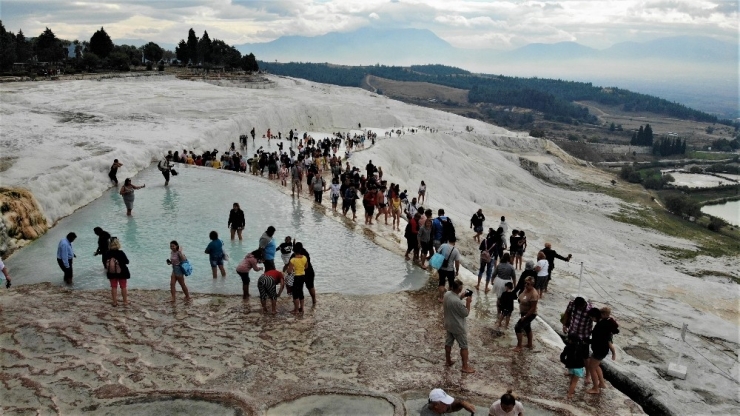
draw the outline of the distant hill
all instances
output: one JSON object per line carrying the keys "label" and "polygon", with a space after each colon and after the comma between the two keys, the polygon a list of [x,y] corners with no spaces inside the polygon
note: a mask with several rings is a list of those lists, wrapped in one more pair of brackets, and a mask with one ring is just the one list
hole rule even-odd
{"label": "distant hill", "polygon": [[259,62],[260,68],[274,74],[290,76],[334,85],[359,87],[365,76],[370,75],[397,81],[427,82],[470,91],[467,97],[471,103],[488,103],[498,105],[520,107],[542,112],[545,118],[567,123],[594,123],[598,120],[584,107],[574,104],[575,101],[594,101],[604,104],[621,106],[624,111],[646,111],[681,119],[737,125],[731,121],[657,97],[618,88],[603,88],[590,83],[549,79],[512,77],[470,73],[459,68],[436,65],[425,65],[408,67],[378,65],[366,66],[344,66],[313,63],[282,63]]}
{"label": "distant hill", "polygon": [[293,36],[285,36],[270,42],[234,45],[243,54],[253,53],[262,60],[326,62],[343,64],[352,63],[372,64],[382,62],[404,62],[408,64],[421,62],[432,63],[439,62],[439,56],[455,54],[456,49],[429,30],[421,29],[402,29],[380,30],[369,28],[362,28],[352,32],[333,32],[315,37]]}

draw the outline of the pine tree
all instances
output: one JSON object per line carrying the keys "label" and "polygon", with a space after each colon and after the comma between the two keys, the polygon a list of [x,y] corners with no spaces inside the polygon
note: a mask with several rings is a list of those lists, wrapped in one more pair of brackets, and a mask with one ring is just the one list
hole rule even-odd
{"label": "pine tree", "polygon": [[27,41],[21,29],[17,34],[15,39],[16,51],[16,62],[20,62],[24,63],[31,59],[32,55],[31,46],[30,42]]}
{"label": "pine tree", "polygon": [[189,31],[187,43],[188,57],[193,65],[198,65],[199,62],[198,57],[198,39],[195,34],[194,30],[191,28]]}
{"label": "pine tree", "polygon": [[185,40],[181,40],[178,44],[175,49],[176,58],[181,62],[187,64],[188,58],[188,48],[187,44]]}
{"label": "pine tree", "polygon": [[109,35],[105,31],[103,27],[94,33],[90,40],[90,50],[102,59],[107,58],[113,50],[114,45]]}
{"label": "pine tree", "polygon": [[652,146],[653,142],[653,132],[651,126],[647,123],[646,126],[644,130],[644,137],[645,143],[644,145],[648,146]]}
{"label": "pine tree", "polygon": [[16,58],[16,54],[15,35],[11,32],[7,32],[0,20],[0,70],[6,71],[12,68]]}
{"label": "pine tree", "polygon": [[637,133],[637,144],[641,146],[645,146],[644,131],[643,126],[641,125]]}
{"label": "pine tree", "polygon": [[203,63],[212,63],[212,43],[206,30],[203,35],[198,42],[197,48],[199,61]]}
{"label": "pine tree", "polygon": [[37,57],[40,62],[57,62],[63,60],[66,54],[61,42],[49,28],[47,27],[36,39],[34,46],[34,51]]}
{"label": "pine tree", "polygon": [[637,133],[635,132],[634,131],[631,139],[630,144],[631,145],[638,145],[637,138]]}

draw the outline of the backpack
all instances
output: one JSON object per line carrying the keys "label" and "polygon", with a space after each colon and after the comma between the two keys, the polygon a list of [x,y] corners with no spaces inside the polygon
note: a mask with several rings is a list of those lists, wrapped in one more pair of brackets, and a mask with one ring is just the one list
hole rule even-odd
{"label": "backpack", "polygon": [[447,219],[443,221],[441,221],[442,225],[442,242],[446,242],[450,240],[450,238],[455,237],[455,229],[450,218],[448,216]]}
{"label": "backpack", "polygon": [[160,160],[158,164],[158,168],[160,171],[164,171],[168,169],[169,165],[169,162],[165,159],[161,160]]}
{"label": "backpack", "polygon": [[110,257],[110,258],[106,260],[106,268],[108,276],[111,277],[111,276],[116,277],[120,276],[121,272],[121,268],[119,263],[117,259],[114,257]]}

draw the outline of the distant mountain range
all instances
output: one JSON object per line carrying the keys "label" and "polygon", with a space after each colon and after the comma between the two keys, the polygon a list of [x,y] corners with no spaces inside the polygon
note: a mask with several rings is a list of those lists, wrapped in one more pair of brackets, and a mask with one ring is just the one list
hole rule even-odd
{"label": "distant mountain range", "polygon": [[627,88],[672,100],[727,118],[740,117],[738,85],[738,45],[703,36],[683,36],[663,38],[644,42],[622,42],[601,50],[588,47],[575,42],[562,42],[550,44],[534,43],[509,51],[490,49],[458,49],[426,29],[403,29],[383,30],[371,28],[362,28],[352,32],[334,32],[315,37],[293,36],[282,37],[270,42],[234,45],[242,54],[253,53],[261,61],[332,63],[342,65],[390,65],[441,64],[459,67],[473,72],[528,77],[559,78]]}
{"label": "distant mountain range", "polygon": [[362,28],[352,32],[333,32],[316,37],[286,36],[270,42],[234,45],[242,54],[253,53],[261,60],[324,62],[353,65],[377,63],[403,65],[415,63],[432,63],[455,64],[449,60],[461,61],[494,62],[502,60],[533,61],[588,59],[664,59],[676,61],[694,61],[738,64],[738,45],[702,36],[683,36],[663,38],[645,42],[621,42],[601,51],[575,42],[562,42],[550,44],[534,43],[509,51],[490,49],[464,49],[454,47],[427,29],[407,29],[381,30],[370,28]]}

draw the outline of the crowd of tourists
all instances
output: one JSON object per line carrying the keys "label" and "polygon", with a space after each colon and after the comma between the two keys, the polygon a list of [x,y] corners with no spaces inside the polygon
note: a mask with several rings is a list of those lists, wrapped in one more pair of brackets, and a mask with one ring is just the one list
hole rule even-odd
{"label": "crowd of tourists", "polygon": [[[293,197],[302,195],[304,180],[307,187],[306,194],[318,204],[323,204],[323,193],[329,192],[332,210],[346,216],[352,211],[352,221],[357,219],[357,200],[362,200],[365,225],[382,224],[400,232],[403,218],[406,246],[405,257],[424,269],[436,269],[438,276],[438,300],[443,306],[446,333],[445,348],[447,366],[453,366],[452,347],[457,341],[462,361],[461,372],[475,373],[469,362],[466,322],[474,293],[458,278],[462,256],[457,246],[458,238],[452,219],[440,208],[434,217],[432,209],[424,206],[428,187],[422,180],[414,198],[399,183],[387,183],[382,168],[371,161],[362,169],[341,158],[340,147],[344,143],[346,157],[353,149],[362,148],[366,140],[376,141],[377,136],[369,130],[361,134],[334,133],[332,137],[316,140],[306,133],[301,136],[292,130],[284,137],[291,143],[286,151],[279,142],[278,151],[268,152],[259,147],[249,160],[236,150],[234,143],[219,158],[217,150],[196,155],[192,151],[170,152],[157,164],[168,185],[171,174],[175,174],[173,162],[201,165],[252,173],[276,181],[286,188],[289,178]],[[474,287],[479,293],[485,276],[484,294],[491,292],[496,298],[496,327],[507,329],[517,302],[520,314],[513,327],[517,342],[515,352],[533,348],[532,322],[537,318],[538,305],[547,293],[556,259],[569,262],[573,255],[561,256],[547,243],[533,255],[535,259],[525,261],[528,246],[526,231],[512,228],[502,215],[498,227],[490,227],[484,236],[486,217],[479,208],[470,218],[471,238],[479,250],[478,280]],[[257,284],[263,309],[268,312],[266,300],[271,299],[271,312],[276,314],[276,300],[284,289],[293,296],[294,314],[302,314],[304,306],[303,285],[316,304],[313,266],[305,247],[288,236],[279,246],[273,238],[276,230],[271,225],[261,237],[257,248],[245,256],[236,269],[242,281],[244,299],[249,297],[250,271],[260,272]],[[568,343],[560,358],[568,370],[570,381],[567,396],[572,397],[579,378],[593,384],[587,393],[598,393],[606,387],[599,363],[610,353],[616,359],[611,337],[618,332],[618,325],[610,316],[610,309],[593,307],[579,296],[567,306],[562,321]],[[126,283],[128,261],[118,241],[97,227],[99,251],[111,282],[113,305],[117,303],[116,286],[122,289],[123,303],[127,303]],[[188,275],[188,260],[176,241],[171,241],[168,263],[172,268],[170,287],[173,302],[177,283],[188,300],[189,295],[184,276]],[[227,275],[223,263],[226,256],[217,232],[212,231],[205,253],[209,255],[213,278]],[[71,282],[74,232],[59,243],[57,258],[66,282]],[[242,237],[244,214],[235,202],[228,221],[232,239]],[[134,190],[142,188],[126,180],[120,192],[126,202],[127,214],[132,215]],[[122,165],[116,160],[111,169],[110,180],[116,181],[115,170]],[[283,265],[281,270],[276,270],[275,257],[279,251]],[[265,138],[283,140],[282,132],[275,136],[268,130]],[[240,146],[246,148],[248,135],[241,135]]]}

